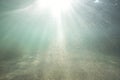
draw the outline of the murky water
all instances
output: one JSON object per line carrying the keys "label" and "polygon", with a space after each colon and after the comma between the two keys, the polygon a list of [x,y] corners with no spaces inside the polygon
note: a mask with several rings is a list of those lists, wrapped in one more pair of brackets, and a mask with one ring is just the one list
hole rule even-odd
{"label": "murky water", "polygon": [[[11,0],[11,2],[8,0],[1,0],[0,3],[0,80],[120,80],[120,21],[120,2],[117,0],[74,0],[70,9],[69,12],[59,13],[60,11],[59,9],[55,17],[51,12],[49,8],[41,9],[38,3],[32,4],[36,2],[33,0],[28,0],[28,2],[24,0],[19,1]],[[35,0],[39,2],[41,1]],[[52,8],[54,8],[53,6],[52,4]]]}

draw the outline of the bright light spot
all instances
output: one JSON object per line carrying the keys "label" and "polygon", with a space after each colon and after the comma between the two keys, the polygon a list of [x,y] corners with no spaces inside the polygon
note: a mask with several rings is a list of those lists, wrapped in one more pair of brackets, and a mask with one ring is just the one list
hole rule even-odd
{"label": "bright light spot", "polygon": [[63,43],[65,38],[64,34],[65,36],[64,31],[61,18],[62,15],[60,14],[67,13],[69,10],[70,12],[70,10],[72,7],[72,1],[74,0],[36,0],[35,4],[34,2],[35,9],[40,10],[42,12],[41,10],[45,11],[43,10],[50,12],[50,13],[53,17],[55,20],[57,25],[56,26],[57,33],[56,37],[57,35],[57,40],[59,43]]}
{"label": "bright light spot", "polygon": [[52,11],[52,13],[56,15],[57,14],[58,16],[58,13],[65,12],[69,10],[71,6],[71,0],[37,0],[35,3],[35,5],[38,7],[36,8],[45,9]]}
{"label": "bright light spot", "polygon": [[95,0],[94,3],[99,3],[101,1],[99,0]]}

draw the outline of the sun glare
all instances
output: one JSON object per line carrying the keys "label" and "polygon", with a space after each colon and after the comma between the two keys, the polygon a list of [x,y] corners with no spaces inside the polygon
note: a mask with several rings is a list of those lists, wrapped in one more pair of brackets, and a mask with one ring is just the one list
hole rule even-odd
{"label": "sun glare", "polygon": [[51,12],[50,13],[55,20],[56,24],[57,36],[56,34],[57,38],[57,41],[60,42],[64,42],[64,40],[65,36],[63,35],[65,35],[64,32],[64,31],[61,18],[63,16],[60,14],[69,13],[70,9],[71,7],[72,9],[72,0],[36,0],[36,2],[32,5],[36,8],[33,8],[38,10],[36,11],[42,11],[40,12],[45,11]]}
{"label": "sun glare", "polygon": [[53,14],[57,14],[63,12],[65,12],[69,10],[71,6],[71,0],[37,0],[35,3],[36,6],[41,9],[46,9],[50,10]]}

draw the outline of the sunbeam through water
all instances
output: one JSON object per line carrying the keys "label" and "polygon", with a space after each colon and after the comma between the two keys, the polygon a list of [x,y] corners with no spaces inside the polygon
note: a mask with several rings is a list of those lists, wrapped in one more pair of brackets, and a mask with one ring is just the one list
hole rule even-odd
{"label": "sunbeam through water", "polygon": [[0,80],[120,80],[120,13],[120,0],[0,0]]}

